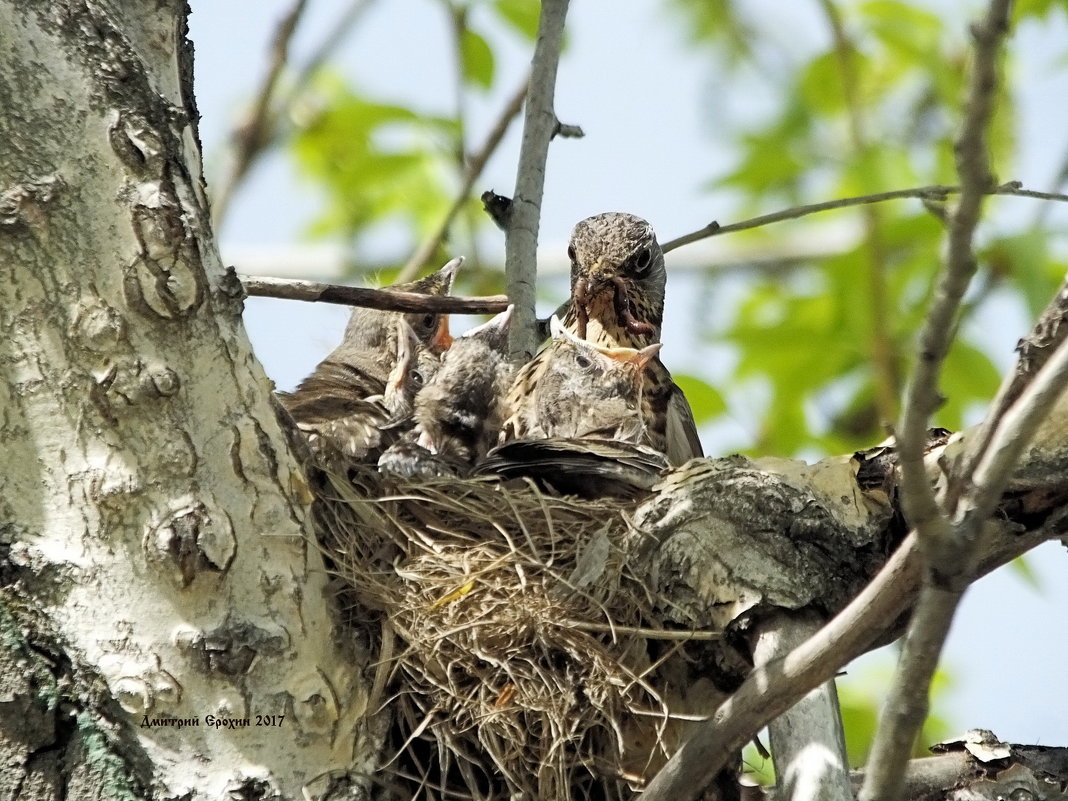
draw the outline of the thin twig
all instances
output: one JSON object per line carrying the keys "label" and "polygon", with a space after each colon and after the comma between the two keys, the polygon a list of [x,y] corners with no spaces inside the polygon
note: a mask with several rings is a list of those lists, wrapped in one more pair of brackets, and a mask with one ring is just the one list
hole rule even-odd
{"label": "thin twig", "polygon": [[343,42],[360,18],[372,4],[373,0],[351,0],[348,6],[338,18],[336,23],[330,26],[328,33],[300,68],[294,80],[282,100],[278,103],[276,119],[284,116],[306,89],[311,80],[322,65]]}
{"label": "thin twig", "polygon": [[722,633],[717,631],[677,630],[596,623],[588,621],[572,620],[560,620],[559,625],[566,628],[571,628],[581,631],[600,633],[626,634],[649,639],[672,641],[713,641],[722,639]]}
{"label": "thin twig", "polygon": [[526,97],[529,79],[526,79],[505,106],[482,146],[467,162],[463,183],[452,205],[442,220],[438,228],[423,242],[401,270],[397,280],[403,282],[411,279],[428,263],[444,240],[452,223],[468,201],[474,184],[478,179],[489,159],[496,150],[514,119],[519,113]]}
{"label": "thin twig", "polygon": [[1068,342],[1062,341],[1053,354],[1037,373],[1033,380],[1004,414],[993,436],[984,450],[973,475],[972,487],[957,512],[965,529],[977,529],[993,512],[1007,484],[1013,468],[1041,425],[1046,421],[1068,385]]}
{"label": "thin twig", "polygon": [[279,120],[285,119],[289,110],[306,89],[309,82],[321,65],[341,43],[366,9],[370,6],[372,0],[353,0],[330,29],[328,34],[301,68],[281,99],[272,103],[278,80],[288,58],[288,49],[297,21],[292,14],[302,12],[307,0],[298,0],[293,10],[279,25],[274,41],[271,65],[254,102],[249,119],[235,130],[232,136],[234,144],[229,175],[220,181],[213,202],[213,218],[216,229],[221,225],[236,190],[258,159],[278,136]]}
{"label": "thin twig", "polygon": [[896,801],[902,791],[905,764],[928,711],[930,685],[953,616],[972,572],[972,546],[978,527],[953,526],[936,499],[923,461],[929,417],[943,401],[936,389],[942,363],[954,338],[960,302],[977,268],[972,242],[985,195],[995,186],[987,153],[986,131],[993,113],[997,90],[997,57],[1002,39],[1007,33],[1011,0],[992,0],[985,18],[973,27],[975,55],[963,125],[955,147],[957,173],[962,183],[958,205],[950,215],[946,261],[921,333],[919,357],[908,389],[898,433],[901,505],[911,525],[916,529],[927,560],[929,574],[908,631],[893,682],[872,747],[860,801]]}
{"label": "thin twig", "polygon": [[1066,280],[1043,312],[1030,334],[1021,339],[1017,347],[1019,357],[1014,368],[1005,378],[980,427],[978,435],[972,439],[958,467],[950,477],[946,503],[948,511],[954,512],[958,501],[968,487],[972,486],[976,465],[986,452],[1005,415],[1035,378],[1038,372],[1068,337],[1068,282]]}
{"label": "thin twig", "polygon": [[529,358],[536,346],[535,331],[535,303],[536,255],[541,206],[549,144],[558,125],[553,102],[558,64],[563,43],[563,31],[569,0],[542,0],[538,35],[533,56],[515,190],[506,235],[506,273],[507,293],[515,305],[509,336],[509,350],[513,357]]}
{"label": "thin twig", "polygon": [[313,302],[320,302],[392,311],[470,314],[489,314],[504,311],[510,303],[505,295],[474,297],[436,296],[401,291],[337,285],[298,280],[251,276],[239,276],[247,295]]}
{"label": "thin twig", "polygon": [[[665,253],[683,246],[718,235],[757,228],[769,224],[798,218],[825,211],[909,198],[931,201],[945,201],[949,196],[961,193],[961,186],[931,185],[839,199],[797,206],[723,226],[714,221],[700,229],[672,240],[661,246]],[[1023,189],[1019,181],[1010,181],[995,187],[989,187],[983,190],[984,195],[1013,196],[1068,202],[1068,194],[1045,192]]]}
{"label": "thin twig", "polygon": [[233,150],[229,175],[219,183],[212,205],[214,227],[218,228],[224,219],[235,189],[271,137],[271,103],[279,78],[288,59],[289,46],[301,17],[307,6],[307,0],[295,0],[292,7],[279,23],[272,41],[270,62],[265,76],[247,119],[232,132]]}

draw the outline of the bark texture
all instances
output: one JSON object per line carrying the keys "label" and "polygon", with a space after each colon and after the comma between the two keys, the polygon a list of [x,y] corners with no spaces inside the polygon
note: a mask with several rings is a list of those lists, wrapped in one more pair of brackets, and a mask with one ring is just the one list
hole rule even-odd
{"label": "bark texture", "polygon": [[[212,797],[278,792],[286,798],[327,797],[354,758],[365,695],[352,664],[360,658],[334,633],[319,555],[305,540],[307,488],[283,442],[267,382],[241,326],[242,295],[239,283],[219,262],[210,230],[191,89],[192,47],[185,37],[185,2],[87,2],[22,3],[4,0],[0,5],[0,373],[0,436],[4,440],[0,486],[0,538],[9,556],[3,574],[3,687],[0,797],[41,785],[36,797],[80,796],[77,774],[93,774],[98,793]],[[128,780],[123,793],[107,784],[121,776]],[[49,772],[40,766],[61,754]],[[70,758],[76,740],[82,757]]]}

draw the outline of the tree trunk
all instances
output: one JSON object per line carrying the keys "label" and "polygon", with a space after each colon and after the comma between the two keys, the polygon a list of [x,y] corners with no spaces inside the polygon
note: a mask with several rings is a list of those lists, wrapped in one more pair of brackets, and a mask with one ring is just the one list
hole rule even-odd
{"label": "tree trunk", "polygon": [[0,4],[0,308],[0,430],[4,442],[0,480],[0,543],[6,551],[1,592],[0,797],[222,796],[224,792],[322,798],[354,760],[367,692],[354,668],[367,658],[333,627],[320,555],[306,537],[308,491],[275,418],[269,384],[241,327],[242,288],[220,262],[210,230],[192,92],[192,47],[185,37],[185,2],[21,2],[3,0]]}

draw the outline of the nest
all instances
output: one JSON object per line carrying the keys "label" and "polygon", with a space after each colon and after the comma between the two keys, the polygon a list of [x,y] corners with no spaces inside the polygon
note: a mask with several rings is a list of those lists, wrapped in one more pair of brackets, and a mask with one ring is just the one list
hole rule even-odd
{"label": "nest", "polygon": [[369,711],[392,710],[392,738],[379,775],[398,797],[453,798],[630,798],[651,765],[664,759],[663,735],[670,719],[667,705],[650,680],[657,656],[649,650],[652,599],[640,580],[626,571],[628,554],[642,539],[627,518],[633,502],[562,497],[544,493],[528,482],[503,482],[493,479],[398,481],[361,466],[344,478],[329,475],[315,510],[322,546],[344,586],[349,612],[378,632],[380,650]]}

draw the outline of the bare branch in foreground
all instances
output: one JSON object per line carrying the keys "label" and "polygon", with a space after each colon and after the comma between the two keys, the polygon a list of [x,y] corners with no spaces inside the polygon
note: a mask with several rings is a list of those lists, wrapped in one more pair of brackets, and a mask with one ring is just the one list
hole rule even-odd
{"label": "bare branch in foreground", "polygon": [[250,276],[239,276],[247,295],[255,296],[356,306],[389,311],[469,314],[494,314],[505,310],[509,304],[508,298],[502,295],[481,297],[470,297],[436,296],[390,290],[327,284],[308,281]]}
{"label": "bare branch in foreground", "polygon": [[[861,593],[815,635],[784,657],[754,670],[734,694],[723,703],[664,766],[643,791],[643,801],[695,801],[729,758],[765,725],[795,704],[802,696],[834,676],[840,667],[866,651],[891,622],[911,605],[922,580],[922,561],[914,534],[908,537]],[[1045,529],[1020,535],[1005,529],[1000,536],[985,543],[979,573],[987,573],[1059,533]]]}
{"label": "bare branch in foreground", "polygon": [[1019,357],[1013,370],[1007,374],[981,425],[979,434],[970,445],[956,472],[952,475],[947,492],[947,508],[954,509],[966,487],[970,486],[977,462],[988,450],[991,440],[1001,424],[1004,417],[1034,380],[1038,372],[1058,350],[1068,337],[1068,282],[1065,282],[1043,312],[1030,334],[1022,338],[1016,348]]}
{"label": "bare branch in foreground", "polygon": [[[930,185],[833,200],[793,207],[726,225],[713,221],[698,230],[671,240],[662,246],[665,253],[686,245],[718,235],[752,229],[787,220],[797,219],[816,213],[901,199],[917,199],[927,202],[939,202],[947,200],[950,196],[960,194],[962,190],[960,186],[942,185]],[[1026,197],[1036,199],[1068,202],[1068,195],[1024,189],[1019,181],[1012,181],[993,187],[988,187],[981,193],[986,195]]]}
{"label": "bare branch in foreground", "polygon": [[505,106],[482,146],[467,162],[463,183],[453,204],[449,209],[436,230],[423,242],[401,270],[397,280],[401,282],[411,280],[433,257],[434,253],[444,240],[451,225],[468,200],[474,184],[478,179],[489,159],[496,150],[514,119],[519,114],[527,94],[529,82],[528,77]]}
{"label": "bare branch in foreground", "polygon": [[[869,758],[867,776],[858,797],[862,801],[896,801],[902,793],[905,763],[928,711],[930,685],[955,611],[973,572],[973,545],[984,519],[974,518],[966,525],[953,526],[936,499],[923,461],[928,419],[943,401],[936,388],[942,365],[955,335],[960,302],[977,268],[972,241],[985,196],[995,187],[987,150],[986,133],[993,112],[997,89],[997,57],[1001,43],[1008,31],[1011,0],[992,0],[984,20],[973,26],[975,54],[963,126],[955,147],[956,167],[962,183],[958,204],[950,215],[946,261],[920,335],[919,357],[908,388],[898,432],[901,504],[907,519],[917,532],[928,565],[926,580],[906,635],[890,694],[886,701]],[[1000,498],[1000,487],[989,486],[984,489],[996,493],[990,503],[991,511]]]}
{"label": "bare branch in foreground", "polygon": [[529,358],[536,348],[535,315],[536,251],[548,148],[558,124],[553,102],[558,64],[563,42],[563,31],[569,0],[542,0],[538,33],[533,58],[516,183],[506,234],[506,291],[515,306],[509,337],[509,350],[513,357]]}

